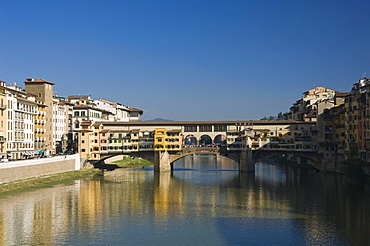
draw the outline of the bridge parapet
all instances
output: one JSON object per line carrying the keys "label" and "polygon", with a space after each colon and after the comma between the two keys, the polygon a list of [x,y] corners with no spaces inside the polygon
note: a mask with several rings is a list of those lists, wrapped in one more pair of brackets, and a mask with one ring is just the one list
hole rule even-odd
{"label": "bridge parapet", "polygon": [[183,154],[192,153],[206,153],[221,154],[221,148],[217,147],[190,147],[188,148],[182,148],[181,151]]}
{"label": "bridge parapet", "polygon": [[183,157],[188,155],[201,154],[206,154],[223,155],[223,152],[221,148],[213,147],[191,147],[187,148],[182,148],[182,150],[181,151],[171,152],[170,155],[170,159],[171,163]]}

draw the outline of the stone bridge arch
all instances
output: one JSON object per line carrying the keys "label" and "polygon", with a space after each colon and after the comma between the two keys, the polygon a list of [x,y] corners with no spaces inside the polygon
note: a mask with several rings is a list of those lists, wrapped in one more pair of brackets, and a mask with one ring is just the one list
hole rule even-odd
{"label": "stone bridge arch", "polygon": [[205,154],[220,155],[230,159],[238,163],[238,167],[239,171],[254,171],[254,164],[250,165],[251,163],[249,159],[251,156],[251,151],[247,151],[247,148],[243,151],[235,151],[229,152],[226,148],[210,147],[197,147],[195,148],[183,148],[182,150],[175,153],[170,153],[166,151],[162,152],[157,151],[157,162],[153,163],[156,165],[154,167],[155,171],[172,170],[173,166],[173,163],[183,157],[190,155],[201,154]]}
{"label": "stone bridge arch", "polygon": [[171,165],[176,161],[186,156],[199,154],[203,154],[220,155],[226,157],[235,161],[238,161],[227,156],[225,151],[219,148],[207,147],[198,147],[196,148],[183,148],[182,151],[175,154],[171,154],[171,158],[170,161]]}
{"label": "stone bridge arch", "polygon": [[313,166],[314,168],[320,170],[324,170],[321,168],[323,157],[316,152],[300,151],[293,151],[265,150],[259,149],[257,150],[253,150],[252,153],[252,160],[255,164],[256,163],[266,158],[272,157],[279,156],[286,159],[287,160],[296,162],[298,164],[305,164]]}
{"label": "stone bridge arch", "polygon": [[108,165],[106,164],[106,160],[107,160],[114,157],[122,156],[128,156],[137,158],[141,158],[146,160],[149,161],[154,164],[156,160],[155,157],[155,155],[153,151],[146,151],[148,152],[141,151],[143,152],[139,152],[117,153],[111,153],[103,154],[99,155],[102,157],[98,160],[90,160],[90,163],[96,168],[102,169],[109,168],[109,167],[114,169],[114,165]]}
{"label": "stone bridge arch", "polygon": [[133,157],[139,157],[149,161],[154,164],[154,171],[167,171],[172,170],[173,162],[183,157],[188,155],[201,154],[207,154],[220,155],[228,158],[238,163],[239,171],[248,171],[246,172],[254,171],[254,163],[251,163],[251,153],[250,149],[241,150],[237,151],[230,151],[223,147],[191,147],[187,148],[183,148],[179,151],[171,151],[167,150],[161,151],[142,151],[125,153],[125,152],[110,153],[100,154],[100,160],[91,160],[91,163],[95,166],[93,167],[102,168],[106,167],[105,160],[114,156],[121,155],[127,155]]}

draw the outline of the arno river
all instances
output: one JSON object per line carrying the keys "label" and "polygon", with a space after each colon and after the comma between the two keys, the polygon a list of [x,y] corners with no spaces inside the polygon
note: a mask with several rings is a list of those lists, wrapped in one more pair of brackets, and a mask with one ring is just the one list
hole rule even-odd
{"label": "arno river", "polygon": [[370,245],[370,186],[359,187],[344,181],[341,176],[265,164],[257,164],[255,174],[238,173],[236,164],[223,157],[203,156],[189,156],[175,163],[173,172],[154,173],[152,169],[130,170],[119,169],[105,173],[104,177],[99,177],[67,182],[53,186],[12,193],[0,196],[0,245],[202,245]]}

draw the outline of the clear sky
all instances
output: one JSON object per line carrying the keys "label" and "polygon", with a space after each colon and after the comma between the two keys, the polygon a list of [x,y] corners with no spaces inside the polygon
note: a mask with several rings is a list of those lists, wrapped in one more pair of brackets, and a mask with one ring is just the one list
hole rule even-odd
{"label": "clear sky", "polygon": [[25,79],[30,77],[54,82],[56,95],[66,97],[70,95],[91,95],[92,99],[104,98],[144,110],[143,121],[158,117],[176,120],[254,120],[288,111],[291,105],[302,96],[302,92],[321,85],[345,93],[366,73],[370,78],[370,1],[314,0],[223,0],[129,0],[65,0],[61,1],[45,0],[0,0],[0,80],[10,83],[15,82],[22,87]]}

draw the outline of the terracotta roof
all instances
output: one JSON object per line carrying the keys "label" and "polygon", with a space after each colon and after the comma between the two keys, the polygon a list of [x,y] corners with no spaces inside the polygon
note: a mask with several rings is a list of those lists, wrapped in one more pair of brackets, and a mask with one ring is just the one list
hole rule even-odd
{"label": "terracotta roof", "polygon": [[52,82],[41,79],[26,78],[26,82],[25,80],[24,83],[47,83],[53,85],[55,84]]}
{"label": "terracotta roof", "polygon": [[73,109],[91,109],[103,112],[111,113],[111,112],[98,108],[93,107],[86,105],[75,105],[74,104]]}
{"label": "terracotta roof", "polygon": [[101,123],[97,122],[93,124],[94,127],[98,127],[103,124],[101,124]]}
{"label": "terracotta roof", "polygon": [[109,133],[128,133],[131,131],[127,130],[109,130]]}
{"label": "terracotta roof", "polygon": [[169,130],[166,132],[172,133],[173,132],[174,133],[178,133],[182,131],[180,130]]}
{"label": "terracotta roof", "polygon": [[82,129],[78,130],[74,130],[77,132],[93,132],[93,130],[89,129]]}
{"label": "terracotta roof", "polygon": [[338,97],[346,96],[350,94],[349,92],[336,92],[335,96],[340,96]]}
{"label": "terracotta roof", "polygon": [[37,102],[22,98],[18,97],[17,98],[16,96],[17,100],[19,100],[31,103],[35,104],[39,104]]}
{"label": "terracotta roof", "polygon": [[84,121],[80,124],[83,125],[91,125],[91,122],[93,121],[87,120],[89,121]]}
{"label": "terracotta roof", "polygon": [[59,100],[58,102],[62,104],[71,105],[75,105],[75,104],[67,101]]}
{"label": "terracotta roof", "polygon": [[143,126],[147,125],[152,126],[165,126],[176,125],[174,126],[183,125],[183,126],[190,125],[207,125],[211,124],[216,125],[234,125],[241,126],[266,125],[297,124],[317,124],[313,122],[298,121],[296,120],[285,120],[263,121],[254,121],[250,120],[248,121],[162,121],[164,122],[158,121],[144,121],[116,122],[106,122],[108,121],[103,122],[102,121],[103,125],[109,125],[124,126],[126,125],[131,126],[129,125],[138,126]]}
{"label": "terracotta roof", "polygon": [[139,109],[133,108],[128,108],[129,111],[134,112],[141,112],[142,114],[143,111]]}
{"label": "terracotta roof", "polygon": [[73,96],[69,96],[66,98],[71,99],[84,99],[89,100],[89,96],[87,95],[83,96],[75,95]]}
{"label": "terracotta roof", "polygon": [[29,93],[23,90],[18,90],[11,88],[10,88],[6,86],[4,87],[5,86],[0,86],[0,88],[11,91],[15,92],[15,94],[17,93],[21,94],[28,95]]}

